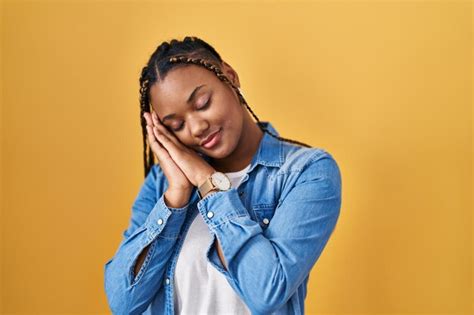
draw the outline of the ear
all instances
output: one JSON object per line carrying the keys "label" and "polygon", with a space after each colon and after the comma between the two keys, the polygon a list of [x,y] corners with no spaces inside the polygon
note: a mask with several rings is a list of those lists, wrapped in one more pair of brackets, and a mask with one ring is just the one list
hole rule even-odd
{"label": "ear", "polygon": [[226,62],[223,59],[222,64],[222,71],[229,79],[235,86],[240,87],[240,84],[238,75],[234,69]]}

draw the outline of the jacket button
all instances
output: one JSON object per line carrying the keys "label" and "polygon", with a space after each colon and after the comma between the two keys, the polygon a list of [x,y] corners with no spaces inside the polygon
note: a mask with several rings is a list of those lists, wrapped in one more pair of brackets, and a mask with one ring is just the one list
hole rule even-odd
{"label": "jacket button", "polygon": [[241,196],[245,193],[242,191],[240,191],[239,194]]}
{"label": "jacket button", "polygon": [[165,281],[167,285],[168,284],[170,283],[170,279],[168,278],[167,277]]}
{"label": "jacket button", "polygon": [[264,218],[263,221],[264,224],[267,225],[269,224],[269,219],[268,218]]}
{"label": "jacket button", "polygon": [[157,223],[160,225],[164,224],[163,223],[163,221],[161,218],[157,220]]}
{"label": "jacket button", "polygon": [[211,211],[209,211],[208,213],[207,211],[207,216],[208,218],[212,218],[214,215],[215,214]]}

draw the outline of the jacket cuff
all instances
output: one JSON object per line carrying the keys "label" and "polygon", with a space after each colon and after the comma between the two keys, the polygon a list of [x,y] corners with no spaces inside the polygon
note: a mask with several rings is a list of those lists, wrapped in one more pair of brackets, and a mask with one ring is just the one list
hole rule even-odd
{"label": "jacket cuff", "polygon": [[234,217],[250,217],[240,198],[236,186],[226,191],[219,191],[213,192],[206,196],[197,203],[198,210],[202,215],[205,221],[211,229],[216,227]]}
{"label": "jacket cuff", "polygon": [[164,200],[164,193],[158,200],[151,212],[149,214],[145,222],[145,226],[147,230],[148,241],[155,239],[157,235],[168,238],[177,238],[186,217],[187,210],[190,204],[189,203],[182,207],[178,208],[168,207]]}

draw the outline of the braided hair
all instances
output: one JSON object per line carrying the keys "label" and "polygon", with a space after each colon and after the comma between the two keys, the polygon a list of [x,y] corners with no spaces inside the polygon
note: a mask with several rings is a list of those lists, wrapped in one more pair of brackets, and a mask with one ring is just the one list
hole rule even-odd
{"label": "braided hair", "polygon": [[146,112],[151,112],[151,108],[149,91],[151,86],[156,82],[161,81],[168,72],[172,69],[189,64],[193,64],[202,66],[211,71],[222,81],[230,85],[236,91],[241,103],[245,105],[257,122],[262,131],[267,133],[277,139],[306,147],[312,147],[304,143],[298,141],[280,137],[267,129],[248,105],[239,89],[227,78],[216,64],[222,65],[222,58],[213,47],[198,37],[192,36],[187,36],[181,41],[173,38],[169,43],[165,41],[161,43],[151,56],[146,66],[143,67],[139,81],[140,85],[140,116],[142,129],[144,150],[143,153],[145,173],[145,178],[154,163],[154,156],[152,150],[147,144],[146,119],[142,116]]}

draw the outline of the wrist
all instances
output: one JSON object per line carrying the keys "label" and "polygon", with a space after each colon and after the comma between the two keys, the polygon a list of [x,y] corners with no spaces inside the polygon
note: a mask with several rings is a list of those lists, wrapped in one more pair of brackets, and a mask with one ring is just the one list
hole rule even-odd
{"label": "wrist", "polygon": [[207,169],[203,171],[198,174],[196,178],[196,187],[200,187],[215,171],[215,169],[211,168],[205,168]]}
{"label": "wrist", "polygon": [[187,205],[188,204],[191,193],[191,191],[183,190],[177,190],[169,189],[165,191],[164,196],[164,201],[166,205],[167,206],[171,208],[181,208]]}

